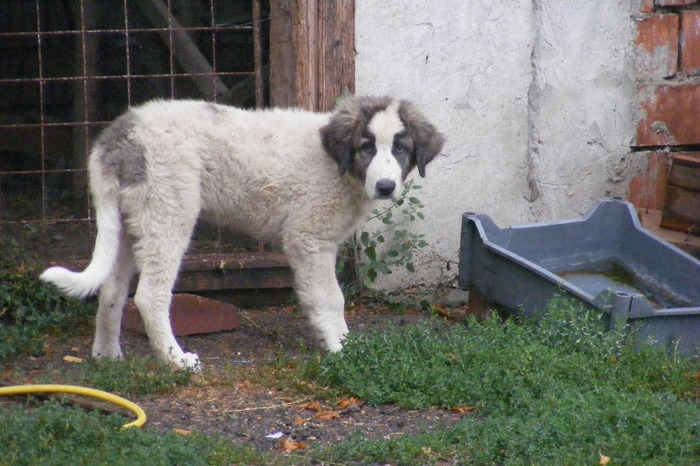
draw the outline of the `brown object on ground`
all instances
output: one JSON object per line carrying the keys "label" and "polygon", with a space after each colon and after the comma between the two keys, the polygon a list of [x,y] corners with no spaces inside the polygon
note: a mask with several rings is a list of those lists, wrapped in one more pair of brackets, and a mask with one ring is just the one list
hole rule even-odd
{"label": "brown object on ground", "polygon": [[[175,336],[184,336],[234,330],[239,327],[238,308],[234,305],[191,294],[174,294],[170,311],[170,318]],[[145,334],[144,327],[139,312],[132,299],[129,299],[125,308],[122,320],[122,328]]]}

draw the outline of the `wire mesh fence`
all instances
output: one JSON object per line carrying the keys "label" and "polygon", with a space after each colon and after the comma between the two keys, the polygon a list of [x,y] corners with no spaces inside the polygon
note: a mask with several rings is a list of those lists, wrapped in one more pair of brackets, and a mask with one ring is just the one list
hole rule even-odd
{"label": "wire mesh fence", "polygon": [[[269,4],[264,0],[3,0],[0,4],[0,228],[1,248],[21,248],[35,253],[46,262],[89,258],[95,233],[87,182],[86,162],[92,140],[105,125],[128,108],[154,98],[194,98],[249,107],[266,105],[267,52],[269,43]],[[257,243],[201,225],[195,235],[197,251],[224,252],[230,249],[257,248]]]}

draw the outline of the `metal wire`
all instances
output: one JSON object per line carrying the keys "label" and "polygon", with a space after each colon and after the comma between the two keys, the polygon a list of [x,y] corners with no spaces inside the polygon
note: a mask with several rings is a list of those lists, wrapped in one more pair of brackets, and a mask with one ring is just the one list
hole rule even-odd
{"label": "metal wire", "polygon": [[[166,95],[150,95],[146,97],[177,97],[181,86],[193,92],[197,89],[196,80],[206,79],[212,90],[223,80],[234,83],[248,77],[255,80],[255,107],[264,106],[263,77],[261,0],[252,0],[251,20],[238,24],[217,20],[217,0],[200,0],[197,8],[203,7],[205,24],[181,24],[175,20],[174,0],[148,0],[143,2],[157,8],[164,5],[166,22],[158,24],[134,17],[139,0],[123,0],[116,13],[123,18],[123,29],[112,23],[100,23],[98,0],[84,0],[60,3],[66,7],[65,15],[72,15],[74,27],[59,27],[70,23],[56,20],[47,0],[23,0],[3,5],[3,12],[8,13],[14,8],[27,13],[33,10],[36,19],[15,24],[6,19],[0,32],[0,43],[14,41],[23,46],[22,52],[35,54],[36,62],[29,68],[30,59],[17,58],[12,70],[0,70],[0,92],[9,97],[0,104],[0,250],[26,226],[38,231],[40,247],[33,250],[49,260],[63,237],[60,226],[73,224],[94,235],[93,220],[85,164],[92,137],[117,114],[144,99],[144,90],[159,89],[159,82],[166,83]],[[223,34],[230,38],[235,34],[251,34],[253,43],[248,55],[253,57],[253,70],[230,69],[230,64],[237,61],[228,57],[229,69],[223,69],[218,45]],[[207,55],[210,69],[188,70],[183,68],[175,52],[177,35],[187,38]],[[72,85],[73,104],[60,107],[71,116],[56,118],[56,105],[67,88],[61,86]],[[119,54],[112,57],[95,56],[97,43],[121,44]],[[148,42],[149,49],[134,41],[146,41],[137,35],[147,33],[160,35],[163,43]],[[57,56],[56,40],[74,41],[61,50],[67,57]],[[101,72],[97,62],[112,64],[119,72]],[[104,93],[106,88],[116,95],[124,95],[119,101],[109,102]],[[145,71],[134,67],[134,60],[153,65]],[[66,143],[59,150],[49,136]],[[196,44],[196,38],[211,44],[211,49]],[[155,65],[149,53],[161,53]],[[204,98],[219,100],[218,91]],[[30,186],[29,194],[22,194],[22,186]],[[56,176],[65,181],[57,187]],[[29,45],[26,39],[34,39],[34,45]],[[165,69],[158,69],[158,63],[164,63]],[[35,186],[34,179],[40,179],[40,186]],[[24,203],[40,207],[23,207]]]}

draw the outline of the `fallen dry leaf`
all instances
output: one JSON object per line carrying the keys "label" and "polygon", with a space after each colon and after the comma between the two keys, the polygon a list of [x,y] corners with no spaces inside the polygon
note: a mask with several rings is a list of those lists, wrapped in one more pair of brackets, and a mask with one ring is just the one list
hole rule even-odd
{"label": "fallen dry leaf", "polygon": [[360,400],[354,397],[349,397],[351,398],[343,398],[338,401],[338,407],[341,411],[347,408],[352,405],[355,405],[359,407],[363,406],[363,402]]}
{"label": "fallen dry leaf", "polygon": [[452,412],[460,414],[466,414],[471,412],[475,410],[477,408],[473,406],[469,406],[471,407],[455,407],[451,409]]}
{"label": "fallen dry leaf", "polygon": [[321,411],[321,407],[320,402],[316,401],[312,401],[314,402],[309,402],[298,407],[299,410],[310,410],[318,412]]}
{"label": "fallen dry leaf", "polygon": [[177,428],[173,428],[173,432],[183,435],[188,435],[192,432],[191,431]]}
{"label": "fallen dry leaf", "polygon": [[299,426],[303,425],[307,422],[303,418],[297,415],[294,419],[293,422],[294,425]]}
{"label": "fallen dry leaf", "polygon": [[611,458],[607,456],[600,454],[600,458],[599,463],[601,466],[605,466],[606,465],[610,462]]}
{"label": "fallen dry leaf", "polygon": [[447,318],[451,318],[451,315],[444,307],[436,305],[432,305],[431,307],[434,312],[439,315]]}
{"label": "fallen dry leaf", "polygon": [[290,453],[294,451],[307,448],[307,444],[299,442],[289,439],[280,439],[280,446],[281,450],[287,453]]}
{"label": "fallen dry leaf", "polygon": [[326,411],[322,411],[317,413],[314,417],[326,421],[338,419],[340,418],[340,415],[338,411],[335,411],[330,410]]}
{"label": "fallen dry leaf", "polygon": [[83,363],[84,361],[82,358],[68,355],[67,355],[63,357],[63,360],[67,362],[78,363]]}

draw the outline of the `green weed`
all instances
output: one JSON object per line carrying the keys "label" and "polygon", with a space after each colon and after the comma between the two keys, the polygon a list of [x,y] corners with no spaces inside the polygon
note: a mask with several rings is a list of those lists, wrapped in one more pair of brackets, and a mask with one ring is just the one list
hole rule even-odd
{"label": "green weed", "polygon": [[[356,255],[357,273],[362,287],[373,289],[376,281],[379,276],[392,274],[394,270],[403,268],[409,272],[414,272],[416,253],[427,246],[424,235],[411,232],[406,228],[409,223],[424,219],[423,204],[412,192],[421,189],[420,185],[415,184],[411,179],[404,183],[402,194],[399,199],[383,210],[374,209],[368,220],[379,220],[382,225],[373,232],[363,231],[358,235],[347,245],[351,250],[363,253],[361,258]],[[341,262],[340,267],[344,266]]]}
{"label": "green weed", "polygon": [[27,465],[102,464],[195,465],[270,464],[268,456],[254,451],[251,447],[237,446],[227,441],[202,436],[194,433],[186,436],[171,432],[161,432],[147,428],[135,428],[121,429],[125,419],[117,415],[105,416],[49,401],[29,411],[26,406],[16,405],[0,410],[0,458],[0,465]]}
{"label": "green weed", "polygon": [[37,263],[30,256],[16,248],[3,247],[0,251],[0,363],[24,353],[39,353],[43,346],[41,334],[50,330],[70,330],[74,332],[77,326],[85,325],[94,314],[94,303],[62,298],[54,287],[47,285],[38,280],[39,270]]}
{"label": "green weed", "polygon": [[88,386],[110,392],[118,392],[125,396],[134,396],[164,392],[179,386],[187,385],[191,381],[193,373],[189,371],[172,371],[167,364],[152,358],[127,358],[123,360],[92,359],[81,365],[81,374],[76,377],[75,383]]}
{"label": "green weed", "polygon": [[605,331],[600,315],[560,299],[552,303],[549,314],[540,324],[510,320],[503,323],[496,320],[449,326],[435,319],[413,327],[397,327],[349,336],[343,352],[326,356],[318,370],[318,380],[374,405],[394,403],[407,409],[472,406],[477,409],[456,427],[436,433],[388,441],[376,439],[325,450],[318,459],[421,464],[445,460],[474,464],[596,464],[600,452],[624,464],[697,464],[700,457],[700,417],[698,363],[673,356],[625,334]]}

